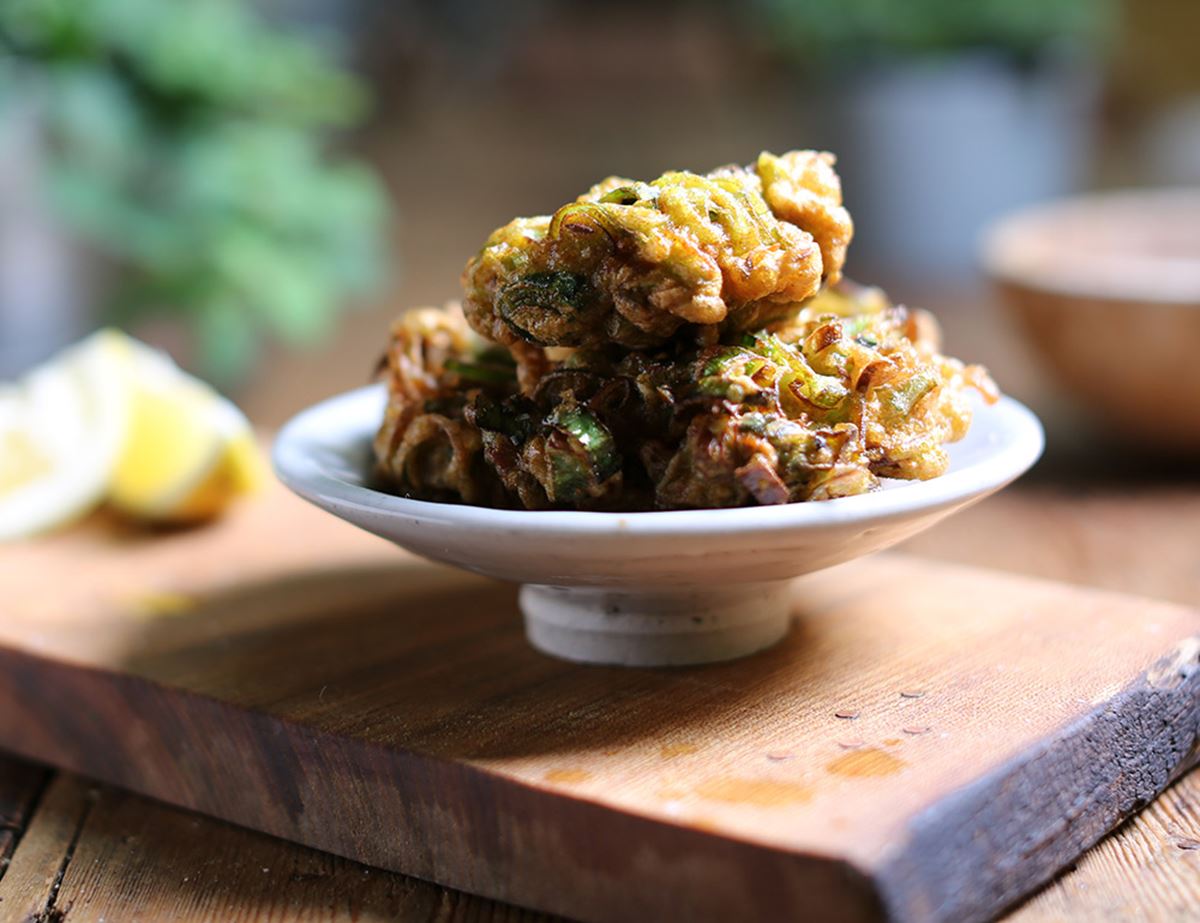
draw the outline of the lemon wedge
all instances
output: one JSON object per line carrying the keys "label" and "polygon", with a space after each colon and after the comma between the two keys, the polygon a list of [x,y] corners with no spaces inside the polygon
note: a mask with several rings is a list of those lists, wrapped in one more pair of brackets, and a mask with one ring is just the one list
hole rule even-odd
{"label": "lemon wedge", "polygon": [[214,517],[239,496],[257,489],[263,478],[262,464],[249,422],[238,408],[200,380],[182,371],[169,358],[137,341],[125,337],[124,347],[127,351],[128,431],[109,484],[108,499],[119,510],[147,521],[190,522]]}
{"label": "lemon wedge", "polygon": [[116,337],[101,334],[65,351],[52,361],[35,369],[17,384],[0,384],[0,541],[32,535],[76,519],[93,509],[105,496],[113,470],[123,448],[128,419],[123,360]]}
{"label": "lemon wedge", "polygon": [[0,540],[33,535],[80,517],[105,500],[131,517],[158,522],[192,522],[217,516],[235,499],[258,488],[265,474],[250,425],[242,413],[208,385],[178,368],[167,356],[115,330],[102,330],[35,370],[15,385],[0,386]]}

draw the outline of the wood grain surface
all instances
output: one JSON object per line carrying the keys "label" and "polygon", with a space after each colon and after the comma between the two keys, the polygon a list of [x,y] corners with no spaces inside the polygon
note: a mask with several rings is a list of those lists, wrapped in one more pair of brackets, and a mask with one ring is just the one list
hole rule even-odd
{"label": "wood grain surface", "polygon": [[1094,923],[1130,923],[1134,921],[1187,921],[1200,917],[1200,771],[1194,771],[1170,788],[1137,817],[1089,853],[1056,884],[1040,893],[1012,916],[1010,923],[1057,923],[1061,921],[1090,921]]}
{"label": "wood grain surface", "polygon": [[[359,864],[67,775],[60,777],[70,796],[44,799],[22,843],[16,871],[6,884],[0,862],[0,920],[47,923],[61,912],[60,923],[102,923],[108,921],[203,923],[217,919],[240,923],[431,923],[551,923],[549,916]],[[1078,864],[1007,918],[1009,923],[1173,923],[1193,917],[1200,898],[1200,771],[1193,771],[1171,787],[1148,808],[1084,856]],[[50,777],[30,765],[0,758],[0,796],[11,791],[12,770]],[[59,891],[45,886],[61,875]]]}
{"label": "wood grain surface", "polygon": [[4,873],[19,842],[37,797],[46,781],[48,774],[45,770],[30,764],[10,759],[0,753],[0,877]]}
{"label": "wood grain surface", "polygon": [[[1181,609],[900,559],[875,559],[799,585],[799,628],[781,649],[738,664],[692,670],[629,671],[567,667],[528,651],[521,638],[509,590],[401,559],[388,548],[275,498],[218,529],[146,539],[94,527],[6,558],[7,578],[47,586],[47,568],[76,573],[56,602],[43,593],[4,618],[3,693],[23,706],[0,713],[5,745],[171,800],[339,852],[496,896],[598,920],[647,910],[715,916],[796,905],[870,919],[883,903],[896,918],[967,918],[993,913],[1047,876],[1161,787],[1187,754],[1195,729],[1191,636],[1197,616]],[[147,556],[140,584],[126,565],[130,553]],[[1137,681],[1159,655],[1177,655]]]}
{"label": "wood grain surface", "polygon": [[1140,484],[1133,482],[1115,488],[1094,486],[1069,490],[1044,485],[1015,488],[949,519],[904,544],[907,553],[1176,602],[1200,607],[1200,486]]}
{"label": "wood grain surface", "polygon": [[0,919],[25,923],[139,923],[219,921],[226,923],[259,923],[270,920],[292,923],[369,923],[425,921],[444,923],[539,923],[550,918],[365,866],[168,806],[62,773],[51,784],[24,837],[21,851],[6,875],[0,874]]}
{"label": "wood grain surface", "polygon": [[94,790],[67,775],[60,775],[48,785],[23,837],[20,850],[15,854],[0,883],[0,913],[5,921],[31,921],[35,923],[60,923],[67,909],[58,901],[64,874],[73,861],[76,848],[94,798]]}

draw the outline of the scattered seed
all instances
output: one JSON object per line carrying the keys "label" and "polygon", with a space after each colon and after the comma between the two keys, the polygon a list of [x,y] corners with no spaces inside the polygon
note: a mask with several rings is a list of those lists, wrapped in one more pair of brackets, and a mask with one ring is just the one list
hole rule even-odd
{"label": "scattered seed", "polygon": [[835,717],[839,719],[850,720],[858,719],[860,712],[856,710],[840,710],[835,713]]}
{"label": "scattered seed", "polygon": [[922,735],[929,732],[931,728],[927,726],[909,726],[902,729],[905,734],[914,735]]}
{"label": "scattered seed", "polygon": [[845,739],[837,741],[838,746],[848,750],[859,749],[865,745],[865,741],[861,739]]}
{"label": "scattered seed", "polygon": [[794,754],[787,751],[768,751],[765,755],[768,760],[775,762],[785,761],[793,758]]}
{"label": "scattered seed", "polygon": [[900,697],[908,699],[918,699],[924,696],[926,693],[922,690],[910,690],[906,691],[900,691]]}
{"label": "scattered seed", "polygon": [[1174,845],[1178,848],[1184,850],[1200,850],[1200,840],[1188,837],[1178,836],[1174,838]]}

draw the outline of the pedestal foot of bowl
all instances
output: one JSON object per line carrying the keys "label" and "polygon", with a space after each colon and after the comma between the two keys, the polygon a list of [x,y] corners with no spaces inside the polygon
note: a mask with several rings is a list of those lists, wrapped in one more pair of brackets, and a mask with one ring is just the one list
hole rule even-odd
{"label": "pedestal foot of bowl", "polygon": [[528,640],[543,652],[571,661],[632,666],[657,666],[699,664],[739,658],[771,646],[786,635],[790,622],[790,581],[704,586],[638,588],[570,587],[523,585],[519,594]]}

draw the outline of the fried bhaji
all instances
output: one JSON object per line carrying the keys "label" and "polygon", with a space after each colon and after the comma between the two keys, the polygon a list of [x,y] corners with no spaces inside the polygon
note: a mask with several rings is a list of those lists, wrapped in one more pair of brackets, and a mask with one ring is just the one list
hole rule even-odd
{"label": "fried bhaji", "polygon": [[892,304],[880,291],[839,282],[852,230],[831,155],[801,150],[780,156],[763,153],[751,167],[725,167],[704,175],[670,171],[650,184],[611,176],[549,217],[517,219],[494,232],[464,272],[465,308],[413,310],[395,323],[385,363],[389,402],[374,447],[382,480],[411,497],[530,509],[639,510],[727,507],[837,498],[873,490],[882,478],[928,479],[947,470],[946,444],[962,438],[970,423],[969,390],[994,401],[997,392],[984,370],[941,355],[933,317]]}
{"label": "fried bhaji", "polygon": [[544,364],[533,381],[519,382],[516,364],[493,345],[472,335],[460,313],[428,310],[409,313],[396,324],[388,357],[389,406],[375,447],[383,473],[411,496],[520,507],[631,510],[725,507],[835,498],[872,490],[880,477],[929,478],[942,474],[948,461],[942,444],[964,436],[971,417],[964,393],[971,387],[993,397],[994,387],[983,370],[940,355],[930,316],[893,305],[877,290],[825,290],[783,322],[752,333],[729,333],[712,346],[683,342],[656,350],[628,351],[607,346],[574,350]]}
{"label": "fried bhaji", "polygon": [[778,157],[764,152],[752,167],[724,167],[705,175],[670,171],[649,184],[611,176],[549,217],[519,218],[494,232],[464,272],[466,318],[477,332],[496,343],[580,347],[613,344],[638,350],[662,345],[686,328],[694,340],[711,343],[717,333],[756,328],[785,315],[793,306],[839,278],[853,228],[830,154],[799,150]]}

